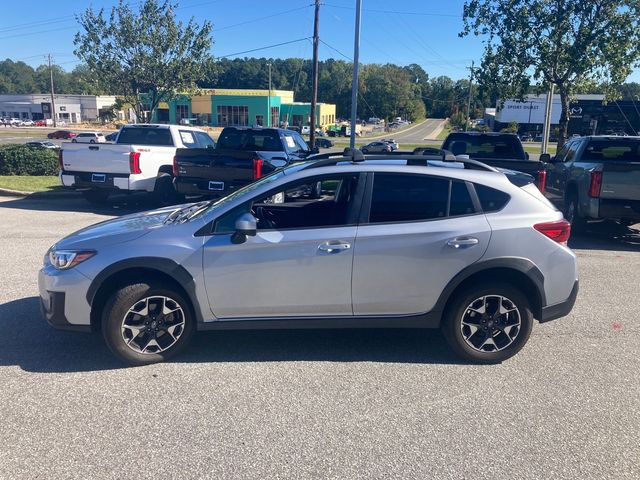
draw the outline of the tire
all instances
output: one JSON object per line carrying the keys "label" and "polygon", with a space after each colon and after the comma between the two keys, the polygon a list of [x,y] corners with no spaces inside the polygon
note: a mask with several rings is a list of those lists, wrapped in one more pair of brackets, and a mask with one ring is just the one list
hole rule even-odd
{"label": "tire", "polygon": [[[513,356],[521,350],[530,336],[533,324],[533,316],[529,301],[520,290],[504,283],[496,282],[489,282],[482,286],[473,286],[461,292],[454,297],[446,310],[441,329],[444,337],[451,348],[458,356],[467,361],[482,364],[492,364],[499,363]],[[497,317],[498,322],[494,325],[496,318],[491,316],[491,312],[496,312],[499,305],[506,309],[515,308]],[[482,330],[493,331],[493,335],[489,338]],[[490,314],[486,317],[480,313],[483,309]],[[472,325],[478,324],[477,330],[473,330]]]}
{"label": "tire", "polygon": [[369,152],[367,148],[364,148],[360,151],[364,154],[367,154]]}
{"label": "tire", "polygon": [[71,141],[73,143],[77,143],[77,141],[74,137]]}
{"label": "tire", "polygon": [[572,231],[576,233],[580,233],[586,231],[586,220],[582,217],[579,216],[578,205],[578,196],[574,193],[570,193],[565,202],[565,206],[564,215],[566,219],[570,222]]}
{"label": "tire", "polygon": [[[176,355],[186,347],[195,330],[195,324],[188,301],[170,285],[141,282],[122,287],[113,293],[105,305],[102,316],[102,332],[105,342],[111,351],[120,359],[130,365],[135,366],[147,365],[164,361]],[[171,310],[170,314],[155,314],[161,310],[166,311]],[[146,306],[147,315],[135,314],[136,310],[143,313]]]}
{"label": "tire", "polygon": [[173,177],[166,173],[160,173],[156,179],[153,194],[154,200],[161,205],[165,206],[173,204],[177,202],[179,198],[179,196],[173,184]]}
{"label": "tire", "polygon": [[93,189],[87,190],[82,192],[85,199],[89,202],[95,204],[104,204],[109,196],[111,192],[106,189]]}
{"label": "tire", "polygon": [[91,139],[89,143],[94,144],[96,143],[95,140],[92,139],[92,141]]}

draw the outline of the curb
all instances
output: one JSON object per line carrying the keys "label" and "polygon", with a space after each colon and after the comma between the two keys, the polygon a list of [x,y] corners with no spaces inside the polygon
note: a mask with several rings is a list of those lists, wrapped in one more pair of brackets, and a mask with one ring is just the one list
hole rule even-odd
{"label": "curb", "polygon": [[71,198],[79,196],[79,192],[75,191],[67,191],[39,192],[27,192],[15,190],[10,189],[0,188],[0,195],[5,196],[29,198]]}

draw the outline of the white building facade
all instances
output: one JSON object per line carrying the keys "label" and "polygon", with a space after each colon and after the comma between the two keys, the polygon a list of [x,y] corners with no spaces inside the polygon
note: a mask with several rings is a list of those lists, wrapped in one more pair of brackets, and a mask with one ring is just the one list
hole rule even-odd
{"label": "white building facade", "polygon": [[[78,123],[85,121],[94,121],[99,118],[100,110],[109,109],[116,101],[116,96],[74,95],[55,95],[55,114],[57,122]],[[13,118],[37,120],[53,119],[51,94],[26,94],[24,95],[0,95],[0,118]]]}

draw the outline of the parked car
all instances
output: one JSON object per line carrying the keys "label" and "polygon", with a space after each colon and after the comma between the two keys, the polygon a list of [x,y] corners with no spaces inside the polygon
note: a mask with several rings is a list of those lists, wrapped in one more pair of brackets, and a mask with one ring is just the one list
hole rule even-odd
{"label": "parked car", "polygon": [[[43,315],[53,327],[74,331],[101,330],[107,345],[116,356],[134,366],[166,360],[182,350],[197,330],[284,328],[388,327],[395,328],[440,328],[451,348],[466,361],[495,364],[513,356],[527,343],[535,319],[543,323],[570,313],[579,290],[576,256],[566,245],[570,228],[561,215],[522,174],[503,174],[490,167],[475,169],[447,168],[442,156],[393,156],[383,164],[355,155],[298,163],[264,177],[218,201],[206,201],[125,216],[88,227],[57,242],[47,252],[38,280]],[[322,185],[322,195],[315,200],[286,194],[317,183]],[[285,199],[281,204],[270,201],[278,195]]]}
{"label": "parked car", "polygon": [[330,148],[334,146],[333,142],[327,138],[316,138],[315,141],[315,146],[319,148]]}
{"label": "parked car", "polygon": [[58,130],[56,131],[48,134],[46,138],[53,139],[72,139],[76,137],[76,133],[66,130]]}
{"label": "parked car", "polygon": [[177,192],[190,196],[206,196],[221,197],[227,195],[264,176],[295,162],[302,161],[314,152],[299,133],[287,129],[265,128],[227,127],[220,134],[216,148],[177,149],[174,164],[175,185]]}
{"label": "parked car", "polygon": [[640,137],[587,136],[570,139],[557,153],[553,158],[546,154],[540,157],[546,161],[547,178],[545,194],[550,201],[563,211],[575,230],[584,229],[588,220],[614,219],[630,225],[640,222]]}
{"label": "parked car", "polygon": [[117,131],[116,131],[105,136],[105,140],[111,142],[115,142],[117,138],[117,136],[119,132]]}
{"label": "parked car", "polygon": [[21,125],[22,126],[34,126],[35,124],[35,122],[34,121],[30,119],[25,119],[27,120],[22,120]]}
{"label": "parked car", "polygon": [[381,141],[391,146],[393,152],[394,151],[399,149],[399,146],[397,142],[393,139],[382,139]]}
{"label": "parked car", "polygon": [[41,126],[39,127],[47,126],[47,121],[45,120],[36,120],[34,123],[35,126]]}
{"label": "parked car", "polygon": [[443,143],[441,148],[448,151],[461,158],[468,158],[480,161],[494,167],[513,170],[528,174],[535,178],[539,190],[544,191],[546,180],[545,166],[543,162],[531,160],[525,151],[518,136],[514,134],[489,132],[484,133],[478,132],[455,132],[449,134]]}
{"label": "parked car", "polygon": [[105,143],[106,139],[103,133],[99,132],[82,132],[72,139],[72,143]]}
{"label": "parked car", "polygon": [[64,144],[61,156],[61,181],[64,186],[73,187],[81,191],[88,201],[96,203],[104,202],[110,194],[117,191],[122,192],[145,191],[153,194],[156,200],[161,203],[172,203],[177,197],[173,184],[173,161],[177,148],[193,148],[215,144],[205,131],[193,127],[172,125],[133,124],[122,126],[116,144],[101,144],[85,145],[78,143],[70,143]]}
{"label": "parked car", "polygon": [[393,147],[389,143],[382,141],[375,141],[365,145],[361,149],[362,153],[388,152],[392,151]]}
{"label": "parked car", "polygon": [[31,146],[35,147],[51,149],[59,149],[60,147],[54,143],[49,141],[31,141],[33,142],[28,142],[25,144]]}
{"label": "parked car", "polygon": [[301,134],[305,135],[309,135],[310,133],[310,126],[306,125],[301,127]]}

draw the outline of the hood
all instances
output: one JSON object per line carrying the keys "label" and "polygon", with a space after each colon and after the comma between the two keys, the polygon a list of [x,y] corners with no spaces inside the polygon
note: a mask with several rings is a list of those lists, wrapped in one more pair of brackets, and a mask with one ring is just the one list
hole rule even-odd
{"label": "hood", "polygon": [[104,246],[131,241],[141,237],[155,229],[165,227],[164,222],[171,213],[187,205],[174,206],[128,215],[98,223],[75,232],[56,243],[56,248],[61,249],[89,248],[96,249]]}

